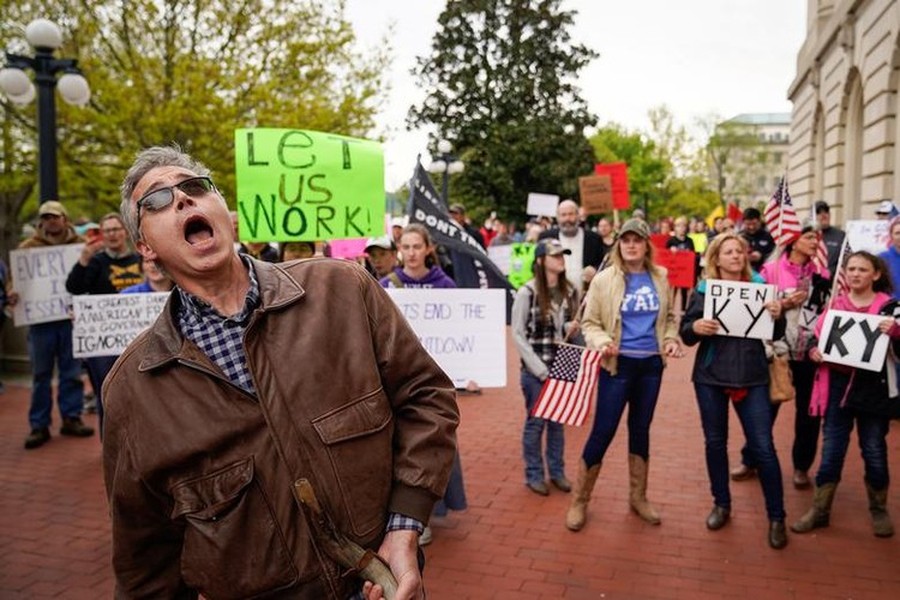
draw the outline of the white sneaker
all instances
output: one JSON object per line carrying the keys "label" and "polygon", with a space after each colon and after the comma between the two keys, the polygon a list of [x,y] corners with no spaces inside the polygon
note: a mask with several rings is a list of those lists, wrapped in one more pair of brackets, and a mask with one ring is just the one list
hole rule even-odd
{"label": "white sneaker", "polygon": [[418,546],[426,546],[432,542],[432,531],[430,526],[426,526],[423,532],[420,536],[418,542]]}

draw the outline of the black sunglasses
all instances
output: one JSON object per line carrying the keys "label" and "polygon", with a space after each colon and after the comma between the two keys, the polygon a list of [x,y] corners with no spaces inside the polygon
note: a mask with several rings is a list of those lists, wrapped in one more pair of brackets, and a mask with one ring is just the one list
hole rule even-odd
{"label": "black sunglasses", "polygon": [[137,226],[140,230],[141,210],[145,209],[151,212],[158,212],[170,205],[174,200],[174,192],[176,188],[191,198],[198,198],[216,189],[210,177],[204,176],[199,176],[186,179],[172,186],[160,188],[146,194],[137,201]]}

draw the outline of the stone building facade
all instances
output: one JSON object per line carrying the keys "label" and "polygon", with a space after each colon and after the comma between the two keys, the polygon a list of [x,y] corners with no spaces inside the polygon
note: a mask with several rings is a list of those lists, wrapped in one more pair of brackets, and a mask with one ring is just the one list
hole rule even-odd
{"label": "stone building facade", "polygon": [[[788,163],[791,117],[790,113],[744,113],[736,116],[718,125],[716,132],[724,140],[718,151],[728,156],[710,173],[714,182],[718,176],[721,184],[720,194],[727,201],[735,204],[741,208],[763,205],[769,200],[787,169]],[[735,146],[727,147],[729,138],[736,142]]]}
{"label": "stone building facade", "polygon": [[793,104],[789,161],[789,178],[792,196],[799,210],[822,198],[831,204],[833,221],[873,218],[876,205],[883,199],[900,199],[900,180],[897,176],[900,154],[897,150],[900,139],[900,97],[897,93],[900,74],[900,0],[808,0],[807,37],[798,54],[796,77],[789,89],[788,95]]}

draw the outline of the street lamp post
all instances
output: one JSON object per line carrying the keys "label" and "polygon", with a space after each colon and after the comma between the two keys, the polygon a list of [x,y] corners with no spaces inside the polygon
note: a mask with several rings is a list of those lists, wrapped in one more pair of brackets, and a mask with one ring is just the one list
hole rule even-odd
{"label": "street lamp post", "polygon": [[[25,29],[25,38],[35,51],[33,57],[6,52],[6,66],[0,70],[0,88],[13,103],[23,105],[34,100],[36,83],[38,102],[37,109],[39,169],[39,201],[58,200],[56,117],[54,88],[58,88],[63,98],[67,103],[79,106],[85,106],[90,98],[90,89],[87,82],[78,69],[76,59],[57,59],[52,54],[62,45],[62,32],[56,24],[46,19],[35,19]],[[33,84],[26,73],[27,68],[35,73]]]}
{"label": "street lamp post", "polygon": [[427,169],[433,174],[442,173],[442,198],[445,205],[448,205],[448,199],[449,191],[448,187],[449,181],[449,175],[463,172],[465,164],[455,156],[451,154],[452,149],[452,145],[447,139],[441,139],[437,145],[438,155],[437,159],[432,161]]}

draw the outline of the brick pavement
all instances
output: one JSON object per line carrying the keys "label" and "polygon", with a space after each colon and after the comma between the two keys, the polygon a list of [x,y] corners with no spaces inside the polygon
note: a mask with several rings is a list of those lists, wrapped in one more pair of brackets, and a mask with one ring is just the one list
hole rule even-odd
{"label": "brick pavement", "polygon": [[[733,521],[720,532],[708,532],[703,524],[711,503],[703,459],[702,436],[689,378],[691,360],[675,361],[667,373],[651,436],[650,498],[661,509],[663,524],[657,527],[645,524],[628,511],[625,436],[620,434],[612,444],[595,491],[586,528],[575,535],[562,526],[568,496],[554,490],[548,498],[537,497],[524,487],[520,451],[523,405],[514,350],[510,350],[508,387],[461,398],[460,444],[470,508],[434,522],[435,540],[427,549],[426,581],[430,599],[564,598],[568,599],[735,598],[817,598],[872,599],[900,597],[900,536],[885,540],[871,536],[858,449],[850,448],[844,480],[836,497],[831,528],[805,536],[791,535],[788,548],[780,552],[768,549],[762,496],[757,481],[733,484]],[[106,508],[99,468],[100,448],[97,438],[86,440],[55,437],[42,449],[27,452],[21,447],[27,428],[28,388],[9,384],[0,399],[0,599],[107,598],[112,596]],[[792,411],[783,409],[776,428],[776,442],[783,466],[789,466]],[[587,428],[568,429],[566,453],[571,477]],[[796,518],[807,508],[811,495],[786,486],[788,519]],[[894,470],[900,468],[900,432],[895,422],[889,444]],[[888,502],[900,527],[900,489],[892,488]],[[732,418],[731,457],[736,460],[742,434]]]}

